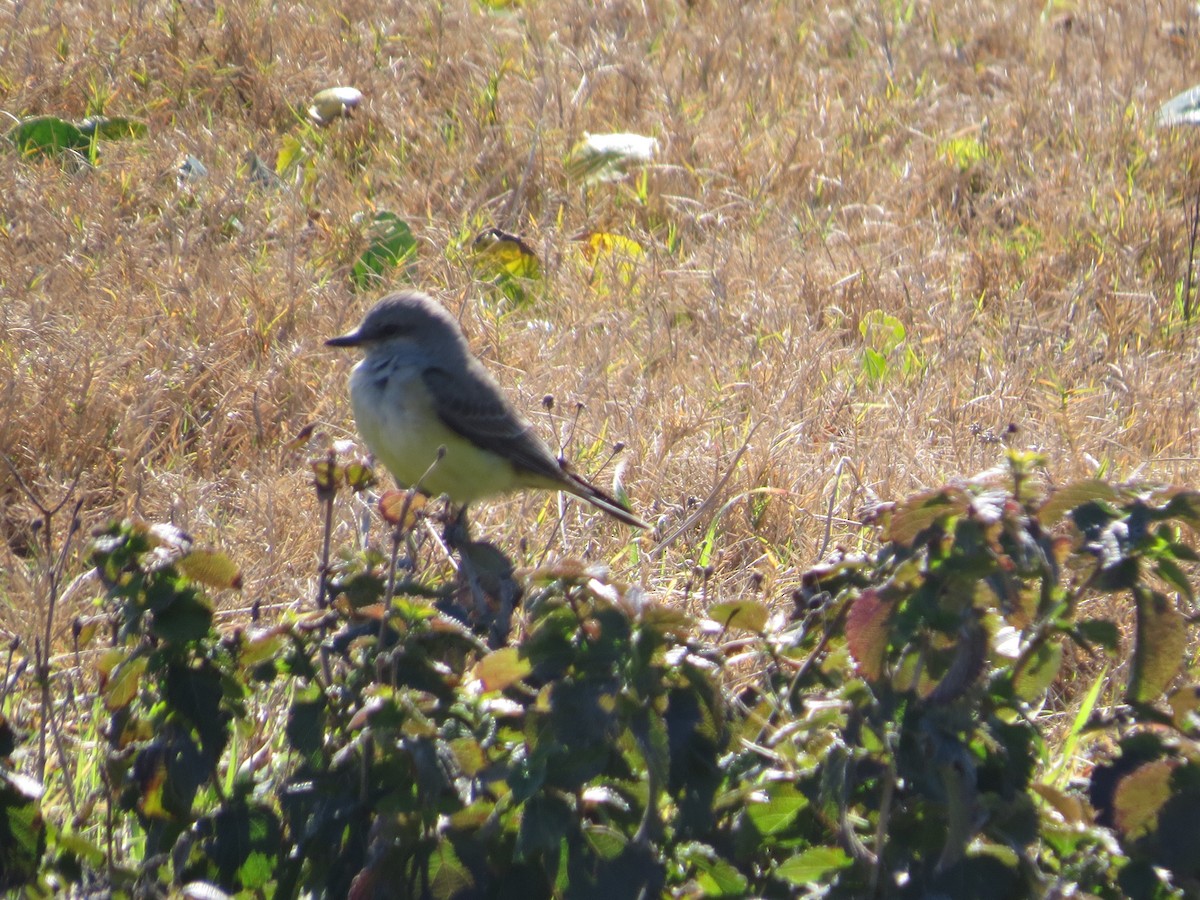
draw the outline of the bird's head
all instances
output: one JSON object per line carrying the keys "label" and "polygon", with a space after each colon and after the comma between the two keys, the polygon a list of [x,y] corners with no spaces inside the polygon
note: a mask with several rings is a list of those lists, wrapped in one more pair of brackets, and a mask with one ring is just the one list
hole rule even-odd
{"label": "bird's head", "polygon": [[357,328],[347,333],[327,340],[325,345],[337,347],[359,347],[368,352],[373,348],[399,342],[409,343],[431,351],[459,346],[465,341],[458,323],[442,305],[428,295],[418,291],[401,291],[383,298],[367,313]]}

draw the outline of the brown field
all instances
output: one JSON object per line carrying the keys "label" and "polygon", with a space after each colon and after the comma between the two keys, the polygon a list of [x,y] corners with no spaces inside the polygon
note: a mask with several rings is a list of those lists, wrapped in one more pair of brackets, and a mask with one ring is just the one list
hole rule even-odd
{"label": "brown field", "polygon": [[[225,609],[310,603],[321,533],[306,451],[286,446],[304,424],[335,440],[354,434],[345,385],[351,356],[325,347],[384,291],[353,291],[348,272],[367,244],[363,215],[390,210],[410,224],[419,246],[411,279],[458,313],[473,346],[551,441],[572,432],[566,453],[607,488],[614,466],[598,471],[618,440],[624,489],[659,534],[636,538],[648,550],[699,509],[695,522],[659,553],[631,565],[630,531],[569,500],[561,534],[555,497],[534,494],[481,505],[476,528],[526,565],[551,554],[605,561],[667,602],[680,602],[700,562],[711,564],[706,596],[785,598],[826,542],[863,543],[855,510],[997,464],[1010,423],[1012,446],[1043,450],[1052,483],[1092,475],[1197,484],[1198,333],[1180,298],[1188,264],[1187,208],[1200,189],[1192,176],[1200,132],[1155,127],[1158,105],[1200,80],[1195,51],[1200,22],[1191,3],[852,2],[833,11],[814,3],[535,0],[500,11],[469,1],[392,3],[33,2],[0,7],[0,108],[12,116],[135,115],[150,128],[143,139],[104,142],[95,169],[0,153],[0,454],[0,632],[30,640],[42,614],[36,504],[78,499],[85,530],[118,515],[171,522],[228,552],[244,570],[244,590],[218,598]],[[526,305],[505,304],[472,265],[472,237],[492,224],[521,235],[540,252],[544,274]],[[583,134],[627,131],[658,138],[656,162],[621,182],[585,186],[569,177],[563,160]],[[576,236],[590,229],[635,240],[645,251],[631,280],[583,263]],[[904,342],[881,377],[866,377],[862,324],[884,313],[904,325]],[[315,91],[344,83],[366,95],[355,117],[318,130],[303,119]],[[301,165],[279,166],[284,188],[260,189],[248,179],[247,150],[272,163],[285,148]],[[175,171],[184,153],[204,161],[209,177],[181,189]],[[357,513],[342,505],[334,545],[353,543]],[[87,570],[80,540],[73,542],[66,577]],[[58,638],[91,596],[71,596]],[[59,546],[68,515],[51,522]]]}

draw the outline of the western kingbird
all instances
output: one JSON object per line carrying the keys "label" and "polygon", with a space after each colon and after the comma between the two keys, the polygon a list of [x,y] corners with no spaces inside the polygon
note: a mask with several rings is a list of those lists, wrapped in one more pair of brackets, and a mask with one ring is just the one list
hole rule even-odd
{"label": "western kingbird", "polygon": [[353,331],[325,342],[332,347],[361,347],[366,355],[354,368],[349,379],[351,401],[358,429],[369,450],[390,470],[400,484],[433,496],[444,494],[463,507],[477,499],[527,488],[562,490],[579,497],[630,526],[648,528],[625,504],[583,480],[536,435],[530,422],[509,403],[496,382],[470,350],[456,319],[434,299],[419,291],[399,291],[380,300]]}

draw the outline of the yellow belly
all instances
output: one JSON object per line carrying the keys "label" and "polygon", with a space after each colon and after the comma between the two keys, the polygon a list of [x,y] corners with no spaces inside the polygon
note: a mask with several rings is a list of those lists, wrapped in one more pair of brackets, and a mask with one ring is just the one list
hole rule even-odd
{"label": "yellow belly", "polygon": [[[359,363],[352,373],[350,381],[351,400],[359,433],[372,453],[393,475],[402,487],[418,486],[433,497],[446,493],[454,503],[465,504],[481,498],[514,490],[524,485],[510,462],[493,453],[480,449],[442,423],[433,409],[430,396],[416,371],[393,370],[381,389],[379,377]],[[439,462],[438,450],[444,446],[447,450]]]}

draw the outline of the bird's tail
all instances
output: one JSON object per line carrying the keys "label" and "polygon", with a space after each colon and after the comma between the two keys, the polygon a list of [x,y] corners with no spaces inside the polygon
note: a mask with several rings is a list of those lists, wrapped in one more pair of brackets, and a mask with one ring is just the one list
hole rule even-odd
{"label": "bird's tail", "polygon": [[628,505],[597,488],[574,473],[569,471],[565,473],[568,481],[563,484],[563,488],[631,527],[643,529],[649,528],[649,524],[635,515]]}

